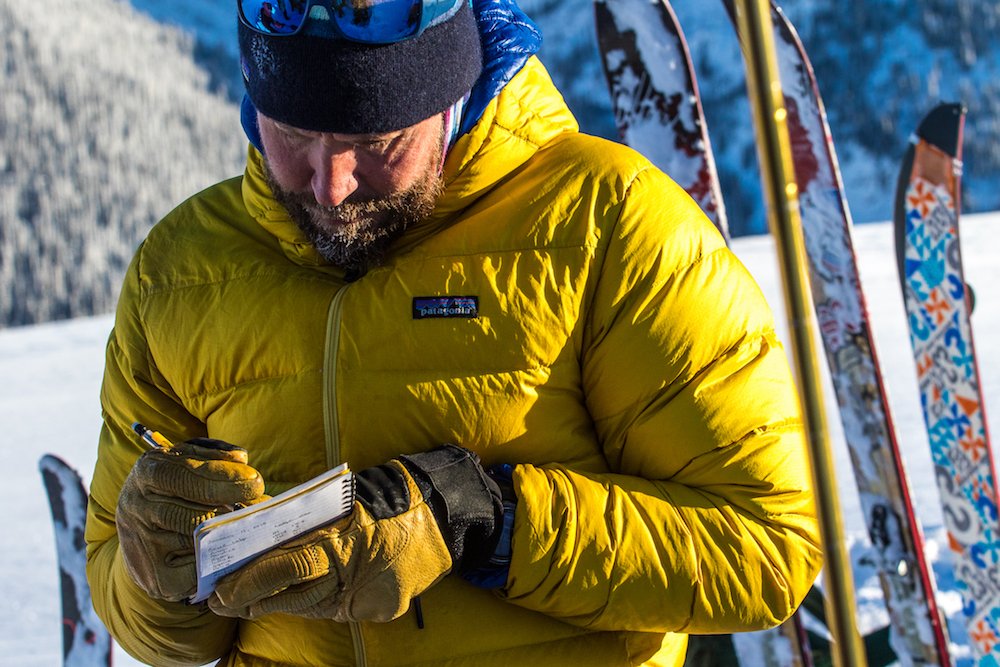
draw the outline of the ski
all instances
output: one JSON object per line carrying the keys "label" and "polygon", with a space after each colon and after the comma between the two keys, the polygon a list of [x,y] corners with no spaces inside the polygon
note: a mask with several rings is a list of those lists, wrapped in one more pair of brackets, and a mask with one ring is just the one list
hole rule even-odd
{"label": "ski", "polygon": [[110,667],[112,659],[112,641],[108,632],[92,608],[89,584],[86,578],[86,559],[84,537],[87,502],[87,494],[81,478],[76,471],[57,456],[46,454],[39,461],[39,468],[49,503],[54,529],[60,580],[64,667]]}
{"label": "ski", "polygon": [[691,195],[728,242],[730,238],[725,210],[709,136],[686,41],[669,2],[657,0],[595,0],[594,7],[599,49],[620,137],[624,144],[640,149],[661,171],[668,174]]}
{"label": "ski", "polygon": [[[936,603],[934,579],[923,552],[923,535],[914,508],[878,359],[852,239],[852,223],[826,113],[810,61],[794,28],[776,2],[771,2],[775,42],[790,135],[810,281],[814,305],[869,536],[890,619],[892,647],[903,664],[951,665],[946,625]],[[723,0],[731,19],[736,22],[732,0]]]}
{"label": "ski", "polygon": [[938,105],[922,120],[905,155],[897,187],[894,216],[899,271],[926,428],[963,606],[965,625],[979,665],[997,665],[1000,658],[1000,580],[996,577],[1000,561],[1000,528],[998,524],[996,476],[985,416],[970,320],[971,300],[963,277],[959,231],[961,155],[965,109],[957,103]]}
{"label": "ski", "polygon": [[[709,135],[697,86],[697,80],[684,34],[668,0],[595,0],[594,7],[599,49],[619,133],[623,143],[637,149],[686,190],[729,242],[728,225]],[[693,637],[687,663],[698,660],[700,664],[732,664],[734,659],[745,664],[761,664],[770,667],[811,667],[813,661],[800,616],[796,614],[787,622],[772,630],[734,635]]]}

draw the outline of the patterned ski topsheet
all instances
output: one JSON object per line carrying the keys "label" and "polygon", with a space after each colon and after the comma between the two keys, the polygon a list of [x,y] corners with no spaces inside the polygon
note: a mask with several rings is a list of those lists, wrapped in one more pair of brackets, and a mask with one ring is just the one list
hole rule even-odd
{"label": "patterned ski topsheet", "polygon": [[772,2],[776,49],[788,117],[813,299],[857,486],[890,617],[892,645],[903,663],[950,665],[946,627],[936,603],[933,579],[922,550],[923,536],[911,502],[909,487],[883,382],[865,298],[860,282],[851,232],[852,223],[829,127],[813,70],[795,30],[778,6]]}
{"label": "patterned ski topsheet", "polygon": [[84,536],[87,496],[82,480],[75,470],[58,457],[48,454],[39,459],[39,468],[50,506],[54,529],[60,580],[63,638],[63,667],[110,667],[112,658],[112,642],[108,632],[94,611],[85,571],[86,562]]}
{"label": "patterned ski topsheet", "polygon": [[969,316],[970,312],[962,269],[958,224],[961,158],[961,136],[965,110],[958,104],[940,105],[925,117],[909,149],[899,183],[895,219],[901,279],[922,404],[939,489],[970,639],[980,665],[1000,665],[1000,527],[998,523],[996,478],[988,436]]}
{"label": "patterned ski topsheet", "polygon": [[[779,7],[771,1],[775,40],[799,195],[812,294],[852,466],[890,618],[892,647],[903,664],[950,665],[946,627],[936,603],[933,579],[922,550],[923,536],[910,499],[909,488],[882,378],[865,299],[860,282],[851,232],[852,224],[826,114],[810,62],[793,27]],[[735,23],[733,2],[725,0],[725,5]]]}
{"label": "patterned ski topsheet", "polygon": [[598,0],[593,4],[602,62],[611,95],[615,118],[623,143],[640,148],[645,156],[686,190],[729,242],[728,226],[709,137],[686,42],[669,3],[658,0]]}

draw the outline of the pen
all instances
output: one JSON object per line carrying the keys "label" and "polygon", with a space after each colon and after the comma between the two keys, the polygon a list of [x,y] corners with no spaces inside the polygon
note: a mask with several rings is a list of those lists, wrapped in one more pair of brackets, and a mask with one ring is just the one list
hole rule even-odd
{"label": "pen", "polygon": [[132,430],[140,436],[145,442],[154,447],[160,449],[170,449],[174,446],[167,438],[158,432],[150,429],[138,422],[132,423]]}

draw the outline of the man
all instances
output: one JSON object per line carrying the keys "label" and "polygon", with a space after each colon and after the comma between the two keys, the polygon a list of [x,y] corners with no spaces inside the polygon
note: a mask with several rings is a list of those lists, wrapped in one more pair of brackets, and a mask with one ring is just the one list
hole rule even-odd
{"label": "man", "polygon": [[[152,664],[295,665],[676,665],[683,661],[686,634],[752,630],[776,624],[792,613],[816,576],[821,559],[797,400],[771,315],[755,284],[690,198],[646,160],[624,147],[582,135],[537,58],[538,33],[509,0],[326,3],[242,0],[239,33],[247,97],[243,123],[252,141],[246,173],[193,197],[156,226],[138,251],[124,282],[102,392],[105,415],[87,525],[89,575],[97,611],[126,650]],[[188,603],[195,584],[191,531],[198,521],[288,489],[344,461],[360,473],[353,515],[273,550],[224,579],[205,604]],[[138,420],[180,444],[146,452],[129,427]]]}

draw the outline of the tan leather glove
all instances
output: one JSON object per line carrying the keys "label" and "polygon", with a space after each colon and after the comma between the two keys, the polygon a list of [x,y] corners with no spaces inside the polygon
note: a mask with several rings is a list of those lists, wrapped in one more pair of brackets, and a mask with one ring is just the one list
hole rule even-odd
{"label": "tan leather glove", "polygon": [[413,599],[454,569],[474,568],[491,557],[504,519],[499,487],[484,473],[475,454],[456,446],[448,445],[422,454],[406,456],[356,474],[357,496],[352,515],[271,551],[221,580],[208,604],[219,615],[252,618],[276,612],[341,621],[391,621],[405,613]]}
{"label": "tan leather glove", "polygon": [[230,511],[238,504],[246,505],[263,500],[264,483],[260,473],[249,465],[246,450],[218,440],[196,439],[162,449],[152,449],[140,456],[123,484],[116,512],[116,521],[122,558],[129,576],[152,598],[178,602],[191,597],[196,589],[193,531],[199,523],[220,513]]}

